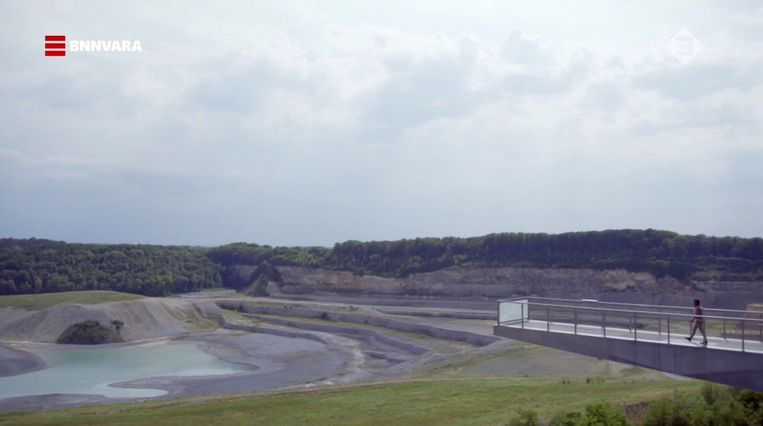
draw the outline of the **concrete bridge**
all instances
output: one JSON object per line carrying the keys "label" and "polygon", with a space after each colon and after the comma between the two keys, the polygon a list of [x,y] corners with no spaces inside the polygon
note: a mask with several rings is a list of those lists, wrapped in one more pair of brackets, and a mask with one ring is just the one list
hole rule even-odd
{"label": "concrete bridge", "polygon": [[689,320],[694,316],[692,307],[614,303],[586,299],[577,300],[529,297],[502,300],[498,302],[498,321],[494,328],[495,335],[595,357],[763,392],[763,312],[703,308],[708,344],[703,347],[701,333],[697,332],[692,342],[686,340],[690,330]]}

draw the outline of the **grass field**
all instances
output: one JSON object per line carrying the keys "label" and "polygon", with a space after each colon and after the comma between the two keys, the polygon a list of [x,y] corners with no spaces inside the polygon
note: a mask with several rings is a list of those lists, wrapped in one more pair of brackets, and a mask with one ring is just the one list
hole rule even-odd
{"label": "grass field", "polygon": [[214,425],[218,426],[247,424],[266,425],[333,425],[340,424],[363,425],[469,425],[506,424],[522,409],[534,410],[545,420],[558,413],[581,409],[588,404],[605,400],[616,405],[635,404],[698,389],[701,382],[694,381],[572,380],[523,378],[505,379],[442,379],[348,386],[305,391],[296,391],[274,394],[196,398],[91,407],[65,410],[0,415],[0,424],[29,425],[96,425],[109,424],[132,425]]}
{"label": "grass field", "polygon": [[137,295],[112,291],[73,291],[69,292],[51,293],[25,295],[20,295],[0,296],[0,308],[5,307],[11,307],[32,310],[42,310],[60,304],[95,304],[122,301],[129,301],[142,299],[144,296]]}

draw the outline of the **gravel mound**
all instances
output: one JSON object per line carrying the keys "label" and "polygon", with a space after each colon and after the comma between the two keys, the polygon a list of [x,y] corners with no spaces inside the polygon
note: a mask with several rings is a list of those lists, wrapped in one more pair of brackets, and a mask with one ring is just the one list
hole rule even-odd
{"label": "gravel mound", "polygon": [[110,324],[114,320],[123,322],[121,334],[124,341],[130,341],[179,335],[206,328],[217,327],[221,315],[220,308],[212,302],[175,299],[160,299],[156,298],[127,302],[118,302],[95,305],[81,305],[77,304],[59,305],[40,311],[25,311],[9,308],[0,309],[0,340],[41,342],[46,343],[55,342],[65,330],[74,324],[86,321],[97,321],[103,324]]}

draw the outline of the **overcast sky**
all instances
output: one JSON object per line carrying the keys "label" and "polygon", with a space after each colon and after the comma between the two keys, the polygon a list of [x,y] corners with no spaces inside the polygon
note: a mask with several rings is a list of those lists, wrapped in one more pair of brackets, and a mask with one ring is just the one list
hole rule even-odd
{"label": "overcast sky", "polygon": [[[0,1],[0,236],[49,238],[71,241],[212,245],[241,240],[276,245],[328,245],[349,239],[381,240],[430,236],[471,236],[503,231],[552,232],[649,227],[693,234],[763,236],[763,9],[757,1],[594,2],[416,1],[161,1],[4,1]],[[65,34],[69,40],[140,40],[142,53],[70,53],[64,58],[43,57],[44,34]]]}

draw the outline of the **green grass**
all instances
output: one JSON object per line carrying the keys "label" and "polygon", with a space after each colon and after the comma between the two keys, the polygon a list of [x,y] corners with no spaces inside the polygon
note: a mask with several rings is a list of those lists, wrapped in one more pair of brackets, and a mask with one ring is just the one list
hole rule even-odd
{"label": "green grass", "polygon": [[603,360],[597,360],[580,355],[516,341],[508,344],[505,351],[478,355],[468,354],[450,359],[448,363],[416,372],[421,377],[455,378],[498,377],[532,377],[564,380],[590,378],[594,380],[608,379],[612,380],[649,381],[664,379],[662,374],[653,370],[627,366]]}
{"label": "green grass", "polygon": [[60,304],[94,304],[123,301],[130,301],[142,299],[144,296],[137,295],[112,291],[73,291],[69,292],[50,293],[27,295],[20,295],[0,296],[0,308],[5,307],[10,307],[31,310],[42,310]]}
{"label": "green grass", "polygon": [[207,292],[226,291],[231,290],[231,288],[223,287],[211,287],[209,288],[204,288],[197,291],[200,292]]}
{"label": "green grass", "polygon": [[0,424],[29,425],[94,425],[109,424],[132,425],[202,425],[213,424],[217,426],[248,424],[259,425],[418,425],[422,424],[460,425],[507,424],[520,409],[536,410],[543,419],[549,419],[557,413],[580,409],[593,402],[606,401],[618,405],[641,403],[684,392],[694,391],[700,387],[699,382],[662,380],[648,381],[613,380],[574,380],[513,378],[509,379],[444,379],[347,386],[306,391],[296,391],[273,394],[183,399],[49,411],[0,415]]}

